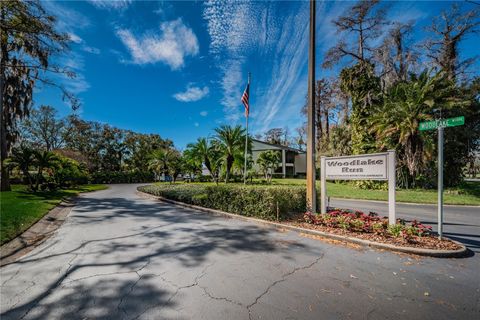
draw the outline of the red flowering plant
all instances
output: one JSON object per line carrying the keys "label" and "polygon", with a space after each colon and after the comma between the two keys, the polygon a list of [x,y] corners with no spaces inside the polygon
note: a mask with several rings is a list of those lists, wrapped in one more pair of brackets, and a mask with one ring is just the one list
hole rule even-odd
{"label": "red flowering plant", "polygon": [[368,233],[373,233],[387,237],[402,237],[405,241],[412,242],[417,237],[421,237],[429,235],[431,231],[431,226],[426,226],[414,219],[409,225],[403,219],[398,219],[395,225],[389,226],[388,217],[380,217],[376,212],[370,212],[367,214],[358,210],[330,209],[326,214],[319,214],[308,212],[304,213],[304,219],[306,223],[334,228],[340,228],[346,231]]}

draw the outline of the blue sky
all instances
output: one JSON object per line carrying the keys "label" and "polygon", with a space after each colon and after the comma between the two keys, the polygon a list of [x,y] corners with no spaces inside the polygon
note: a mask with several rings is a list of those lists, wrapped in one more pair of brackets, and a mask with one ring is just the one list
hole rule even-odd
{"label": "blue sky", "polygon": [[[172,139],[181,149],[198,137],[210,135],[214,128],[222,124],[244,124],[243,108],[240,99],[246,84],[248,71],[252,72],[250,129],[255,134],[273,127],[289,127],[291,132],[304,121],[300,111],[305,101],[307,83],[308,31],[309,3],[302,1],[251,2],[201,1],[180,1],[168,2],[119,0],[115,1],[44,1],[45,8],[58,17],[58,29],[71,34],[72,50],[68,55],[57,59],[78,72],[75,80],[61,79],[65,86],[77,95],[83,103],[79,112],[84,119],[103,122],[122,128],[147,133],[158,133],[163,137]],[[330,21],[354,3],[326,1],[317,3],[317,77],[334,75],[338,70],[322,70],[320,65],[323,55],[338,38]],[[404,2],[390,2],[389,19],[400,21],[416,20],[414,40],[420,40],[424,35],[423,28],[444,9],[450,6],[451,2]],[[38,88],[35,97],[35,105],[49,104],[57,108],[62,116],[72,112],[62,100],[58,91],[50,88]],[[475,56],[477,38],[470,37],[462,46],[465,56]],[[464,4],[464,10],[472,9],[474,5]]]}

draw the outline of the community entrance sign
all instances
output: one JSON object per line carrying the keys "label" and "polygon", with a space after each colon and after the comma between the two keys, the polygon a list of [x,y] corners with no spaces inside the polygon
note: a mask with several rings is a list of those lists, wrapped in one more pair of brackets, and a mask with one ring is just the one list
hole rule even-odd
{"label": "community entrance sign", "polygon": [[444,128],[464,125],[465,120],[463,115],[458,117],[451,118],[445,119],[439,119],[431,121],[423,122],[419,124],[419,131],[431,130],[438,129],[438,234],[440,239],[442,238],[443,230],[443,161]]}
{"label": "community entrance sign", "polygon": [[350,156],[334,157],[321,157],[321,213],[326,213],[326,201],[327,197],[326,180],[373,180],[388,181],[389,195],[389,223],[393,225],[396,221],[395,212],[395,188],[396,184],[395,163],[395,151],[389,151],[385,153],[366,154]]}

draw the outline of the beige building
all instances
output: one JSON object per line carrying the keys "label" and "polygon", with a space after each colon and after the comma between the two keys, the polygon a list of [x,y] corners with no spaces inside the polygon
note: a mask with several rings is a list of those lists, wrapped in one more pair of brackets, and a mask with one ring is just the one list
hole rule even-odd
{"label": "beige building", "polygon": [[254,139],[252,139],[252,156],[254,163],[254,167],[256,170],[260,170],[259,166],[256,163],[258,157],[261,152],[270,150],[279,151],[281,154],[281,162],[279,162],[278,166],[274,173],[275,176],[288,177],[293,177],[302,176],[306,174],[306,153],[298,149],[293,148],[281,145],[273,144]]}

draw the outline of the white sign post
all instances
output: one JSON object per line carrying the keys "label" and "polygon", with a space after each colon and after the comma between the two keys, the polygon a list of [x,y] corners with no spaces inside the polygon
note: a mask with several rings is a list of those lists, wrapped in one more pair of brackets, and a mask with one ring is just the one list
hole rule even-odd
{"label": "white sign post", "polygon": [[382,153],[358,155],[353,156],[331,157],[321,157],[321,213],[326,213],[327,206],[326,201],[327,197],[326,184],[326,180],[377,180],[384,181],[388,180],[389,201],[388,206],[389,210],[389,224],[396,224],[395,203],[395,197],[396,177],[395,170],[396,166],[395,151],[390,149],[388,152]]}

